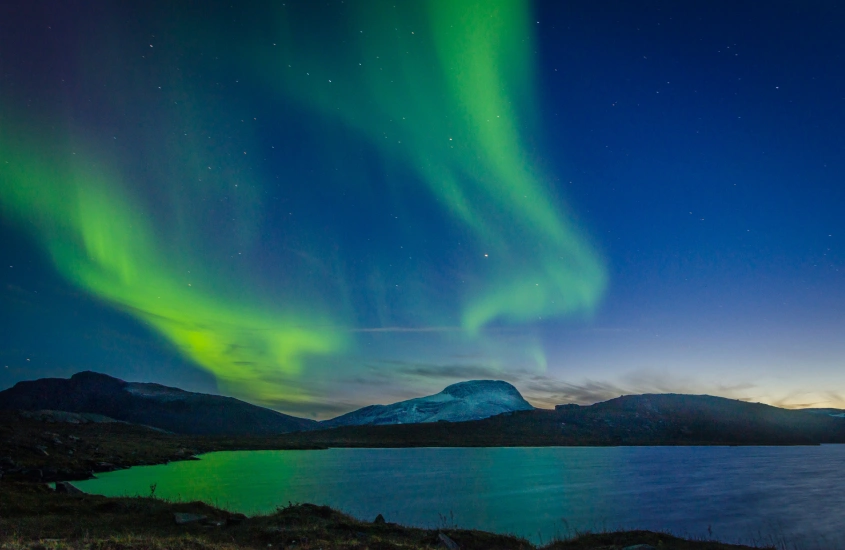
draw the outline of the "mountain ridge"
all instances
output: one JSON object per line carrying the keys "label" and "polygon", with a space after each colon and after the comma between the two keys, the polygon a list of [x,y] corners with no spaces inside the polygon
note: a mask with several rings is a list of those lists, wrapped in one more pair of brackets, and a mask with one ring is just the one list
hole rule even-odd
{"label": "mountain ridge", "polygon": [[229,397],[197,393],[153,383],[127,382],[111,376],[90,371],[83,371],[68,378],[48,378],[18,382],[13,387],[0,392],[0,409],[41,410],[58,410],[75,413],[93,413],[136,424],[146,425],[176,433],[192,435],[271,435],[318,428],[317,421],[290,416]]}
{"label": "mountain ridge", "polygon": [[829,443],[845,443],[845,418],[707,395],[669,394],[644,394],[623,396],[591,405],[563,404],[553,410],[541,409],[515,412],[467,422],[364,426],[346,426],[282,436],[282,440],[289,444],[329,447],[424,447],[439,446],[462,447],[553,446],[768,445],[815,445]]}
{"label": "mountain ridge", "polygon": [[298,447],[413,446],[640,445],[779,445],[845,443],[845,420],[840,409],[793,410],[709,395],[668,394],[627,395],[591,405],[563,404],[552,410],[532,408],[512,385],[502,381],[478,380],[453,384],[437,394],[386,405],[372,405],[322,423],[287,415],[231,398],[197,393],[152,383],[127,382],[104,374],[85,371],[66,379],[50,378],[20,382],[0,393],[0,409],[38,411],[49,410],[102,415],[118,420],[188,435],[267,436]]}
{"label": "mountain ridge", "polygon": [[439,393],[387,405],[371,405],[322,422],[291,416],[230,397],[197,393],[156,383],[126,381],[104,374],[91,371],[82,371],[68,378],[45,378],[19,382],[0,393],[0,410],[59,411],[102,415],[119,421],[148,426],[185,435],[275,435],[292,432],[324,429],[340,425],[387,424],[446,421],[457,422],[480,419],[504,413],[534,409],[511,384],[503,381],[481,380],[465,381],[450,385]]}

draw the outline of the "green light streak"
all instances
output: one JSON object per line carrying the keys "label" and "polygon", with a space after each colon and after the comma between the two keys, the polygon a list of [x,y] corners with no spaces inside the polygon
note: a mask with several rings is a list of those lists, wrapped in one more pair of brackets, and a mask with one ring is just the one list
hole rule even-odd
{"label": "green light streak", "polygon": [[146,218],[121,189],[121,177],[98,168],[92,158],[66,152],[53,155],[27,154],[35,148],[19,144],[13,147],[8,139],[0,139],[0,211],[5,217],[29,227],[44,246],[59,272],[70,281],[148,324],[175,345],[183,355],[213,373],[223,384],[258,401],[295,403],[308,399],[292,386],[278,381],[294,381],[308,355],[337,353],[345,346],[345,338],[341,332],[329,329],[310,329],[305,327],[331,326],[329,319],[311,311],[308,315],[296,312],[281,313],[222,299],[212,283],[195,283],[178,265],[161,254]]}
{"label": "green light streak", "polygon": [[462,299],[462,326],[473,334],[492,321],[523,323],[580,311],[591,313],[600,299],[607,281],[603,265],[584,237],[559,211],[558,202],[548,191],[544,177],[521,145],[521,135],[530,129],[532,119],[533,43],[527,3],[518,0],[484,1],[437,0],[420,3],[365,2],[348,21],[312,32],[321,22],[296,20],[281,14],[286,41],[281,55],[262,56],[262,68],[270,68],[278,87],[328,117],[336,117],[369,137],[387,156],[409,162],[437,199],[472,232],[476,255],[468,259],[470,278]]}

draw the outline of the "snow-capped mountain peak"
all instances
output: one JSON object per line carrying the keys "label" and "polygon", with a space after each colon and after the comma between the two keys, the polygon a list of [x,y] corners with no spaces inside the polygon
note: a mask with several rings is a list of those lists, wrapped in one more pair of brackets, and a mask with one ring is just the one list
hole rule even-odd
{"label": "snow-capped mountain peak", "polygon": [[362,408],[322,423],[326,427],[333,427],[351,425],[370,425],[401,424],[446,421],[455,422],[481,419],[508,412],[533,409],[514,386],[504,381],[484,380],[473,380],[450,385],[439,393],[396,403],[389,405],[374,405]]}

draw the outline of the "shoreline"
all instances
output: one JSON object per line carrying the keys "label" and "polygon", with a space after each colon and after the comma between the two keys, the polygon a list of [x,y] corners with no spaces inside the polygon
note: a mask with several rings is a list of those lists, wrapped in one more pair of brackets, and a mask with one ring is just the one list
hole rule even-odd
{"label": "shoreline", "polygon": [[[135,466],[163,464],[176,461],[195,460],[198,455],[224,451],[363,449],[452,448],[516,448],[699,447],[800,447],[843,444],[818,442],[767,442],[727,443],[653,442],[630,444],[589,441],[565,444],[559,441],[550,441],[543,444],[527,441],[521,442],[466,441],[453,437],[446,440],[375,438],[371,435],[386,431],[381,429],[339,428],[318,432],[298,432],[273,436],[200,436],[175,434],[141,425],[118,422],[86,422],[46,421],[18,411],[0,411],[0,480],[39,482],[76,481],[90,479],[94,474],[125,469]],[[412,430],[443,430],[445,426],[407,425]]]}
{"label": "shoreline", "polygon": [[[133,466],[166,464],[175,461],[197,460],[197,455],[222,451],[279,450],[324,450],[332,447],[289,443],[285,438],[234,438],[179,436],[128,423],[51,423],[24,418],[14,413],[0,414],[0,538],[4,550],[31,548],[183,548],[187,550],[237,548],[314,548],[384,549],[397,548],[444,548],[438,534],[443,531],[463,548],[541,549],[518,537],[460,529],[427,529],[363,522],[326,507],[305,504],[279,509],[273,514],[248,518],[199,502],[172,502],[150,497],[107,497],[89,494],[68,494],[48,489],[46,483],[88,480],[93,474],[125,469]],[[571,539],[541,546],[545,549],[621,549],[638,544],[693,550],[717,550],[752,548],[713,541],[687,540],[667,534],[642,531],[621,531],[604,533],[580,533]],[[204,515],[206,519],[177,526],[174,514]],[[320,544],[293,546],[288,539],[309,537]],[[364,533],[366,538],[349,537],[349,533]],[[420,448],[418,445],[391,448]],[[45,539],[61,539],[54,543]]]}
{"label": "shoreline", "polygon": [[652,548],[683,550],[743,550],[753,548],[775,549],[774,545],[745,546],[710,540],[689,540],[666,533],[636,530],[576,533],[537,545],[517,536],[459,528],[446,522],[438,528],[428,529],[405,526],[385,521],[380,515],[371,522],[359,520],[328,507],[309,504],[291,504],[279,507],[271,514],[248,516],[232,512],[201,502],[174,502],[154,497],[107,497],[83,493],[60,482],[60,490],[49,490],[44,483],[0,482],[0,548],[11,550],[54,549],[122,549],[173,548],[187,550],[232,550],[242,548],[295,548],[303,550],[354,549],[365,550],[456,548],[467,550],[497,549],[508,550],[621,550],[632,548],[647,550]]}

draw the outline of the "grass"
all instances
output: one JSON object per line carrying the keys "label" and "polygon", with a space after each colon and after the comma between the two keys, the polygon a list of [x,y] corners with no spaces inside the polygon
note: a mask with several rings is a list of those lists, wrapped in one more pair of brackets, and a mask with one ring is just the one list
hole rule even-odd
{"label": "grass", "polygon": [[[458,529],[451,518],[444,517],[441,529],[421,529],[389,523],[379,524],[361,521],[327,507],[308,504],[293,504],[279,508],[272,514],[246,517],[200,502],[173,502],[155,497],[112,498],[86,494],[78,495],[58,494],[43,484],[16,482],[0,484],[0,549],[66,549],[115,550],[172,548],[185,550],[251,548],[264,550],[268,548],[384,550],[443,548],[438,535],[443,532],[464,550],[533,550],[538,548],[522,538],[474,530]],[[720,550],[750,548],[711,541],[684,540],[668,534],[643,531],[617,531],[598,533],[577,533],[554,541],[542,547],[546,550],[620,550],[628,546],[646,544],[663,549],[692,550]],[[177,526],[174,513],[200,514],[206,517],[205,521]]]}

